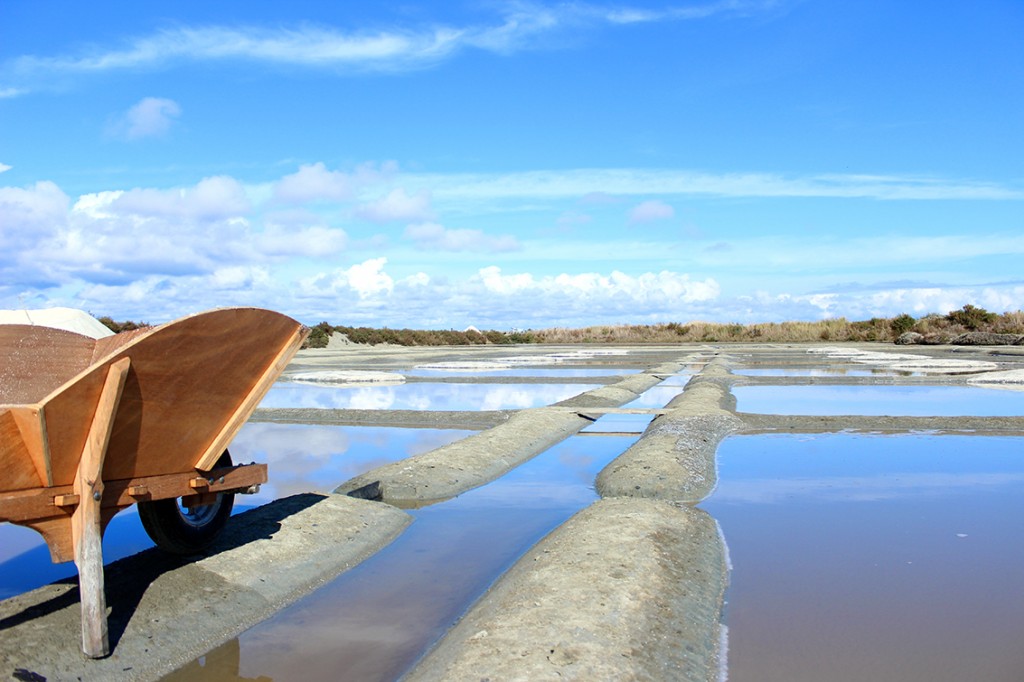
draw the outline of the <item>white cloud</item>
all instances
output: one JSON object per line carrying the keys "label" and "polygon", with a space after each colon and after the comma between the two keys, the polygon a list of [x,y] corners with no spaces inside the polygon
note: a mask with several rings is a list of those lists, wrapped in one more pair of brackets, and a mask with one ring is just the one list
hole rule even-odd
{"label": "white cloud", "polygon": [[[1013,257],[1024,254],[1024,237],[1013,232],[843,238],[819,236],[812,240],[783,235],[728,239],[728,251],[711,248],[712,240],[681,244],[668,239],[547,238],[519,243],[515,236],[473,229],[449,229],[436,220],[413,221],[404,228],[404,241],[367,234],[373,228],[354,220],[358,204],[373,205],[380,218],[431,209],[429,187],[418,183],[425,177],[440,178],[441,191],[451,187],[450,176],[411,176],[387,164],[335,171],[312,163],[274,184],[246,187],[230,176],[214,176],[184,187],[117,189],[70,198],[52,181],[25,187],[0,187],[0,307],[17,307],[21,296],[44,305],[73,305],[124,318],[166,319],[199,309],[222,305],[264,305],[316,322],[325,319],[373,325],[500,328],[693,320],[755,322],[844,316],[851,320],[954,310],[969,302],[998,312],[1019,309],[1024,287],[1012,268]],[[543,228],[572,208],[585,191],[528,220]],[[501,207],[469,216],[476,220],[506,220]],[[345,253],[347,267],[338,268],[337,256]],[[655,204],[646,215],[667,214]]]}
{"label": "white cloud", "polygon": [[8,187],[0,187],[0,224],[3,228],[0,232],[0,240],[7,242],[21,241],[22,238],[33,238],[66,222],[70,199],[54,182],[42,181],[28,188]]}
{"label": "white cloud", "polygon": [[300,227],[282,227],[275,225],[267,225],[255,239],[259,251],[268,256],[277,257],[300,256],[314,258],[319,258],[334,255],[344,250],[349,240],[344,230],[320,225]]}
{"label": "white cloud", "polygon": [[181,114],[181,107],[173,100],[162,98],[148,97],[133,105],[126,113],[114,120],[107,130],[110,135],[132,141],[150,137],[158,137],[166,135],[169,131],[172,125]]}
{"label": "white cloud", "polygon": [[305,295],[317,297],[328,295],[333,296],[340,293],[355,292],[359,299],[377,298],[391,294],[394,288],[394,279],[383,270],[388,258],[381,257],[368,260],[345,269],[339,269],[330,274],[322,273],[301,281]]}
{"label": "white cloud", "polygon": [[568,229],[579,226],[590,224],[594,219],[588,214],[572,210],[561,212],[556,222],[557,226],[564,229]]}
{"label": "white cloud", "polygon": [[269,271],[264,267],[242,266],[229,266],[214,270],[210,275],[210,281],[219,289],[248,289],[259,284],[264,284],[270,281]]}
{"label": "white cloud", "polygon": [[320,200],[344,201],[353,197],[355,189],[355,182],[349,174],[338,171],[329,171],[321,161],[317,163],[301,166],[297,172],[283,177],[274,185],[274,196],[284,202],[297,204]]}
{"label": "white cloud", "polygon": [[12,166],[6,164],[0,163],[0,173],[6,172],[12,168]]}
{"label": "white cloud", "polygon": [[675,212],[673,206],[661,201],[651,200],[643,202],[632,208],[629,214],[629,222],[632,224],[639,224],[668,219],[674,217]]}
{"label": "white cloud", "polygon": [[[981,238],[973,234],[924,236],[886,236],[855,238],[818,237],[810,240],[788,236],[765,236],[712,244],[695,255],[695,261],[705,267],[729,267],[735,269],[755,267],[796,272],[827,269],[834,274],[844,270],[859,272],[877,267],[888,267],[904,271],[911,267],[963,261],[967,259],[993,256],[1024,255],[1024,235],[990,233]],[[650,248],[656,249],[665,247],[654,242]]]}
{"label": "white cloud", "polygon": [[26,188],[10,187],[0,187],[0,291],[4,289],[3,284],[32,283],[39,285],[50,282],[52,278],[42,270],[46,260],[39,262],[33,253],[39,244],[51,238],[67,227],[70,199],[55,183],[44,181]]}
{"label": "white cloud", "polygon": [[356,210],[356,215],[376,223],[383,223],[393,221],[417,221],[428,220],[433,217],[429,192],[425,190],[418,192],[414,195],[409,195],[403,188],[395,188],[385,196],[361,206]]}
{"label": "white cloud", "polygon": [[971,180],[906,176],[825,175],[791,176],[769,173],[710,174],[696,171],[625,168],[559,170],[498,174],[428,174],[403,177],[407,184],[431,187],[435,201],[479,201],[568,198],[589,201],[596,197],[632,196],[640,195],[735,197],[822,197],[891,200],[1024,200],[1024,187]]}
{"label": "white cloud", "polygon": [[125,48],[94,46],[84,53],[55,56],[22,56],[0,64],[0,74],[5,73],[11,82],[0,88],[0,97],[14,97],[38,87],[44,77],[128,70],[168,68],[180,62],[251,61],[306,68],[358,71],[398,71],[431,66],[470,48],[502,54],[548,46],[559,32],[578,31],[591,25],[619,25],[645,22],[699,19],[716,14],[743,15],[771,8],[774,3],[767,0],[760,2],[721,2],[690,8],[655,11],[607,8],[579,3],[552,5],[523,2],[505,4],[503,15],[489,24],[454,26],[431,24],[415,27],[397,27],[374,31],[348,32],[331,27],[310,25],[271,29],[223,26],[177,27],[128,40]]}
{"label": "white cloud", "polygon": [[598,273],[566,274],[536,278],[528,273],[504,275],[498,266],[490,266],[479,270],[478,276],[485,289],[493,294],[508,295],[560,296],[574,299],[611,298],[625,298],[635,302],[689,302],[713,300],[719,296],[720,288],[715,280],[692,281],[688,275],[665,271],[632,276],[615,270],[609,275],[602,275]]}
{"label": "white cloud", "polygon": [[417,244],[417,248],[441,251],[463,251],[504,252],[518,250],[520,246],[518,241],[513,235],[492,236],[474,229],[448,229],[438,223],[420,223],[407,226],[403,235]]}
{"label": "white cloud", "polygon": [[933,313],[944,314],[957,309],[968,303],[998,312],[1015,311],[1021,308],[1020,301],[1024,299],[1024,285],[1010,283],[1005,285],[889,287],[846,287],[841,291],[825,291],[809,294],[782,294],[772,295],[762,290],[751,295],[739,297],[734,302],[722,301],[723,309],[717,321],[736,321],[745,323],[824,319],[842,317],[851,320],[865,320],[875,317],[892,317],[904,313],[919,317]]}

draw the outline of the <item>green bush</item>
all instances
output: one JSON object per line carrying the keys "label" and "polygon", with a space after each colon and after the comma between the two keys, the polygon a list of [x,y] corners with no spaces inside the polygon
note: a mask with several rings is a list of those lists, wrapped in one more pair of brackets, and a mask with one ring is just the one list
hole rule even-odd
{"label": "green bush", "polygon": [[910,331],[914,326],[916,322],[915,318],[907,314],[904,313],[897,316],[890,321],[890,326],[894,335],[898,337],[904,333]]}
{"label": "green bush", "polygon": [[970,304],[965,304],[962,309],[956,311],[952,311],[947,315],[947,319],[972,331],[977,330],[983,326],[988,325],[994,322],[998,316],[994,313],[988,311],[983,308],[977,307]]}
{"label": "green bush", "polygon": [[117,333],[150,327],[151,325],[145,322],[137,323],[133,321],[118,322],[113,320],[110,316],[103,316],[96,319],[102,324],[115,333]]}
{"label": "green bush", "polygon": [[328,322],[322,322],[311,328],[310,333],[304,342],[302,348],[325,348],[328,344],[333,328]]}

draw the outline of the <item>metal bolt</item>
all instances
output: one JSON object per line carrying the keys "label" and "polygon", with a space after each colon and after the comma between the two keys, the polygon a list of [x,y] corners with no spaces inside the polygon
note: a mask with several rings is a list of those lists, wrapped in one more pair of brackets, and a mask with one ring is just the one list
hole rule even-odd
{"label": "metal bolt", "polygon": [[100,492],[94,492],[93,495],[93,499],[96,501],[100,501],[102,496]]}
{"label": "metal bolt", "polygon": [[219,478],[219,483],[223,484],[225,482],[225,478],[223,476]]}

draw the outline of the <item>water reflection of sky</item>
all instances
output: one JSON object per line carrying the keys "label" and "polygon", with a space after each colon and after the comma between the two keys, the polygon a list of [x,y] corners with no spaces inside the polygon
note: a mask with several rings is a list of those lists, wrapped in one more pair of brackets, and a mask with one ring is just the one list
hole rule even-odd
{"label": "water reflection of sky", "polygon": [[[256,495],[235,497],[235,512],[282,497],[301,492],[328,492],[343,482],[374,467],[427,451],[470,435],[472,431],[340,426],[314,426],[259,423],[247,423],[230,446],[234,461],[268,463],[269,480]],[[0,527],[0,598],[5,598],[76,574],[73,563],[52,564],[41,536],[32,530],[4,522]],[[138,517],[137,508],[133,506],[114,517],[104,534],[103,545],[104,559],[107,563],[153,546]]]}
{"label": "water reflection of sky", "polygon": [[521,409],[544,406],[566,399],[600,385],[596,384],[469,384],[443,383],[412,383],[393,385],[344,386],[323,386],[295,383],[279,382],[272,387],[260,406],[266,408],[374,409],[451,410],[486,410]]}
{"label": "water reflection of sky", "polygon": [[804,376],[821,377],[844,376],[854,377],[863,376],[906,376],[917,375],[921,373],[903,372],[887,369],[870,370],[862,369],[828,368],[758,368],[754,369],[736,369],[732,372],[737,375],[756,376],[772,376],[789,377]]}
{"label": "water reflection of sky", "polygon": [[469,374],[476,376],[572,377],[588,377],[626,375],[638,373],[642,370],[636,368],[632,369],[611,367],[601,368],[538,368],[508,367],[503,369],[477,370],[470,367],[463,370],[447,368],[432,369],[428,368],[418,368],[402,371],[403,375],[432,377],[463,376]]}
{"label": "water reflection of sky", "polygon": [[977,495],[1001,486],[1024,486],[1024,439],[1012,438],[912,434],[896,436],[875,436],[855,434],[819,434],[815,435],[772,435],[733,437],[723,442],[718,451],[719,483],[711,500],[716,504],[783,504],[799,499],[827,502],[860,502],[929,496]]}
{"label": "water reflection of sky", "polygon": [[463,430],[407,429],[391,427],[321,426],[264,423],[247,423],[229,448],[235,461],[244,462],[254,461],[268,463],[269,481],[262,486],[259,494],[236,498],[236,504],[251,506],[302,492],[330,492],[340,484],[373,468],[429,451],[468,436],[475,432]]}
{"label": "water reflection of sky", "polygon": [[1015,416],[1024,414],[1024,394],[972,387],[942,386],[740,386],[733,389],[739,412],[795,415],[881,415],[904,416]]}
{"label": "water reflection of sky", "polygon": [[1018,597],[1024,590],[1024,486],[1024,439],[1010,437],[828,434],[810,437],[793,435],[741,436],[728,439],[719,447],[719,486],[701,506],[718,519],[733,562],[726,619],[729,630],[729,680],[820,680],[827,665],[827,680],[841,682],[867,679],[913,681],[1020,678],[1019,634],[1024,628],[1024,612]]}
{"label": "water reflection of sky", "polygon": [[582,429],[580,433],[605,433],[609,432],[642,433],[647,427],[654,416],[653,414],[610,413],[602,415],[593,423]]}
{"label": "water reflection of sky", "polygon": [[649,389],[636,399],[622,406],[626,408],[651,409],[657,409],[663,407],[674,398],[683,392],[683,386],[676,386],[660,384]]}
{"label": "water reflection of sky", "polygon": [[[597,499],[593,486],[595,474],[636,439],[610,436],[602,438],[570,437],[496,481],[448,501],[411,512],[416,521],[386,548],[318,591],[244,633],[239,639],[240,673],[247,677],[266,676],[272,679],[293,679],[299,669],[303,680],[337,680],[341,670],[346,679],[395,680],[445,632],[485,590],[529,548],[580,509]],[[169,681],[189,678],[170,676]]]}
{"label": "water reflection of sky", "polygon": [[[5,599],[61,579],[75,577],[77,573],[73,561],[54,565],[50,560],[49,552],[40,535],[30,529],[3,522],[0,526],[0,599]],[[108,563],[151,547],[153,543],[143,529],[134,505],[113,518],[105,531],[103,543],[104,562]]]}

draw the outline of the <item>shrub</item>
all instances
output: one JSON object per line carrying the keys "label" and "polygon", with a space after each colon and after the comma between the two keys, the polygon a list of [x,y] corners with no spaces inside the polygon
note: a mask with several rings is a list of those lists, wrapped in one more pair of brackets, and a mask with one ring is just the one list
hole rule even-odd
{"label": "shrub", "polygon": [[914,327],[916,321],[914,317],[904,313],[897,316],[891,320],[890,325],[893,335],[897,337],[910,330]]}
{"label": "shrub", "polygon": [[325,348],[328,344],[330,335],[333,330],[330,324],[326,322],[323,322],[311,328],[309,335],[303,343],[302,348]]}
{"label": "shrub", "polygon": [[118,322],[107,316],[103,316],[96,319],[102,324],[115,333],[117,333],[150,327],[151,325],[145,322],[137,323],[133,321]]}
{"label": "shrub", "polygon": [[493,344],[507,344],[511,343],[507,336],[501,332],[493,330],[490,330],[483,333],[487,341]]}
{"label": "shrub", "polygon": [[959,324],[968,329],[974,331],[985,325],[993,323],[998,316],[994,313],[988,311],[983,308],[977,307],[970,304],[966,304],[959,310],[950,312],[946,317],[952,322]]}

